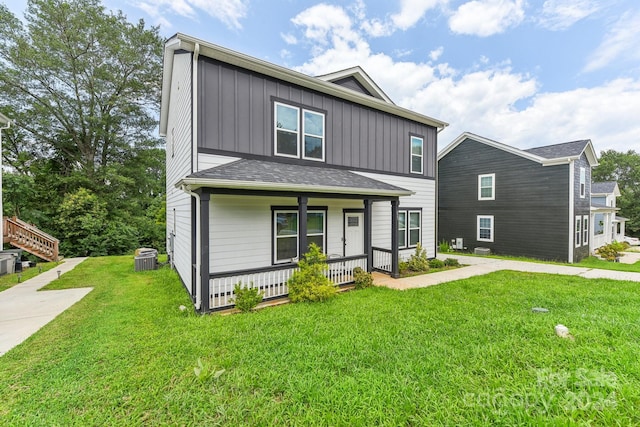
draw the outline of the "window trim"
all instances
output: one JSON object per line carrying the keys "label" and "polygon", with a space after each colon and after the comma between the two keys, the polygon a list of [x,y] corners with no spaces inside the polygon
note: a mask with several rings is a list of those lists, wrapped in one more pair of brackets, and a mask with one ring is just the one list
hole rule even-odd
{"label": "window trim", "polygon": [[585,198],[586,196],[586,168],[584,167],[580,167],[579,171],[580,177],[579,175],[580,187],[580,198]]}
{"label": "window trim", "polygon": [[589,224],[589,215],[583,215],[582,220],[583,235],[582,238],[582,245],[584,245],[585,246],[589,244],[589,237],[590,233]]}
{"label": "window trim", "polygon": [[[494,222],[494,215],[477,215],[477,241],[484,242],[494,242],[495,237],[494,234],[495,223]],[[480,233],[481,227],[480,228],[481,219],[490,219],[491,223],[489,230],[490,230],[490,238],[482,238]],[[481,228],[486,230],[486,227]]]}
{"label": "window trim", "polygon": [[[495,173],[490,173],[492,174],[479,174],[478,177],[478,199],[479,201],[488,200],[495,200]],[[489,197],[483,197],[482,194],[482,189],[488,187],[482,187],[482,179],[487,177],[491,177],[491,196]]]}
{"label": "window trim", "polygon": [[[326,162],[326,111],[311,108],[293,103],[290,103],[285,100],[273,99],[272,106],[273,124],[273,151],[275,156],[296,159],[300,159],[318,162]],[[294,109],[297,111],[297,119],[298,129],[296,132],[296,155],[282,153],[278,152],[278,133],[277,118],[278,120],[277,110],[278,106]],[[320,158],[305,156],[305,136],[317,138],[321,138],[322,142],[322,157]],[[323,135],[318,135],[311,133],[307,133],[305,128],[304,121],[305,113],[317,115],[322,117],[322,129]],[[293,131],[285,130],[287,132],[294,133]]]}
{"label": "window trim", "polygon": [[[418,243],[422,243],[423,239],[423,235],[422,231],[423,227],[422,220],[422,208],[405,208],[398,210],[398,215],[403,214],[405,215],[405,228],[401,230],[403,230],[405,241],[405,245],[403,246],[398,245],[398,249],[408,249],[415,248]],[[417,243],[411,246],[410,241],[410,230],[419,230],[419,239]],[[412,213],[419,215],[419,227],[410,227],[410,218]],[[397,232],[400,233],[400,222],[398,218],[398,228]]]}
{"label": "window trim", "polygon": [[574,230],[574,243],[576,248],[580,247],[581,246],[582,234],[582,216],[580,215],[576,215],[575,217]]}
{"label": "window trim", "polygon": [[[299,229],[300,223],[298,218],[296,233],[295,235],[296,241],[296,256],[293,258],[277,259],[277,215],[279,213],[296,213],[296,218],[299,212],[297,206],[272,206],[272,229],[271,233],[272,247],[272,265],[284,264],[293,262],[293,259],[299,259]],[[307,210],[307,214],[314,213],[322,213],[323,217],[323,234],[316,233],[312,234],[307,233],[307,237],[323,235],[323,253],[327,253],[327,236],[328,208],[324,206],[309,206]],[[285,236],[290,237],[294,236]]]}
{"label": "window trim", "polygon": [[[417,174],[424,174],[424,136],[418,135],[410,134],[410,173]],[[421,145],[421,154],[413,154],[413,143],[414,139],[420,141]],[[413,170],[413,160],[414,156],[420,158],[420,170]]]}

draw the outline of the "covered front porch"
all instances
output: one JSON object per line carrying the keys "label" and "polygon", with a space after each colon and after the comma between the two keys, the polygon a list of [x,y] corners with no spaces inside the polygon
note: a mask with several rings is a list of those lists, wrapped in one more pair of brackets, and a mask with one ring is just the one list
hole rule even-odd
{"label": "covered front porch", "polygon": [[297,268],[298,259],[307,252],[310,243],[317,243],[328,257],[327,277],[338,286],[353,283],[353,270],[358,267],[366,271],[384,271],[397,278],[399,261],[398,228],[399,198],[413,192],[345,170],[252,160],[240,160],[191,175],[179,184],[193,196],[197,214],[193,226],[193,269],[192,296],[197,309],[206,312],[233,307],[234,286],[239,283],[244,287],[255,287],[264,293],[264,300],[287,297],[288,293],[287,282]]}

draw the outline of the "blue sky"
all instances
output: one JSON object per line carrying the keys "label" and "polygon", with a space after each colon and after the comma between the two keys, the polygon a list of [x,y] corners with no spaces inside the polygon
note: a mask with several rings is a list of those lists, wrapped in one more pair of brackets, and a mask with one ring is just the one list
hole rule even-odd
{"label": "blue sky", "polygon": [[[327,1],[262,0],[103,0],[107,8],[123,10],[130,20],[144,19],[147,23],[160,26],[161,35],[167,37],[180,32],[315,76],[359,64],[397,104],[451,123],[439,136],[440,150],[465,130],[521,148],[525,148],[582,139],[591,139],[598,152],[608,149],[640,151],[640,2],[633,0],[446,0]],[[18,15],[22,14],[27,1],[11,0],[4,2]]]}

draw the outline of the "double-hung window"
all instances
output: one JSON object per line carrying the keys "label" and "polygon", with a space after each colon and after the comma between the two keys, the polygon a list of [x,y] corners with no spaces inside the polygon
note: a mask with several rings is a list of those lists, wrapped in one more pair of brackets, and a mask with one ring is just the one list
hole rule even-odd
{"label": "double-hung window", "polygon": [[[299,258],[298,248],[299,246],[299,234],[298,211],[293,209],[289,210],[281,209],[283,210],[274,210],[274,222],[273,226],[274,234],[273,238],[274,252],[274,263],[283,263],[290,262],[295,258]],[[307,210],[307,244],[314,243],[320,247],[323,252],[326,245],[326,210]]]}
{"label": "double-hung window", "polygon": [[406,248],[415,247],[421,240],[421,210],[400,210],[398,213],[398,248]]}
{"label": "double-hung window", "polygon": [[581,246],[582,228],[582,217],[580,216],[576,216],[575,219],[575,246],[577,247]]}
{"label": "double-hung window", "polygon": [[492,242],[494,241],[494,215],[477,215],[477,241]]}
{"label": "double-hung window", "polygon": [[294,158],[299,158],[318,161],[324,161],[325,157],[325,114],[320,112],[309,110],[295,106],[285,104],[278,102],[274,102],[274,125],[275,133],[274,137],[275,155]]}
{"label": "double-hung window", "polygon": [[411,145],[410,172],[412,173],[423,174],[423,160],[424,138],[417,136],[411,136]]}
{"label": "double-hung window", "polygon": [[584,214],[583,219],[583,225],[582,223],[583,229],[583,234],[582,243],[583,245],[587,245],[589,241],[589,236],[590,232],[589,225],[589,216]]}
{"label": "double-hung window", "polygon": [[495,200],[495,174],[483,174],[478,176],[478,200]]}

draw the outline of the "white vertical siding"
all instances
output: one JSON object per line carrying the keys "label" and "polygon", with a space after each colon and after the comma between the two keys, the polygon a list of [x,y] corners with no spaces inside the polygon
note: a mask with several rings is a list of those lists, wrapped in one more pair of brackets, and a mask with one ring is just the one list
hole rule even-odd
{"label": "white vertical siding", "polygon": [[[435,257],[436,236],[435,223],[435,191],[436,185],[434,180],[371,173],[355,172],[355,173],[415,192],[412,196],[400,197],[399,208],[422,208],[422,233],[421,240],[423,248],[427,251],[427,257]],[[372,246],[391,249],[391,202],[374,202],[372,212]],[[400,251],[401,257],[406,258],[413,253],[414,249]]]}
{"label": "white vertical siding", "polygon": [[208,169],[230,163],[238,160],[241,158],[217,155],[198,153],[198,169],[196,172]]}
{"label": "white vertical siding", "polygon": [[[175,188],[175,183],[191,173],[191,149],[192,145],[191,120],[191,54],[177,54],[174,58],[174,65],[171,84],[170,100],[167,124],[166,149],[166,165],[167,239],[167,250],[169,250],[168,238],[171,233],[175,234],[174,247],[174,265],[187,289],[191,290],[191,197],[180,189]],[[174,222],[174,208],[175,210],[175,225]]]}

